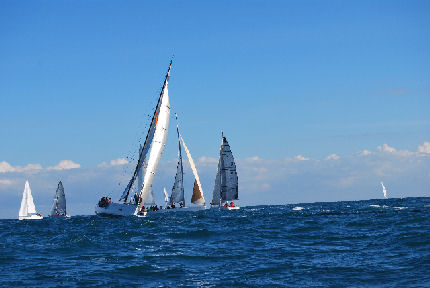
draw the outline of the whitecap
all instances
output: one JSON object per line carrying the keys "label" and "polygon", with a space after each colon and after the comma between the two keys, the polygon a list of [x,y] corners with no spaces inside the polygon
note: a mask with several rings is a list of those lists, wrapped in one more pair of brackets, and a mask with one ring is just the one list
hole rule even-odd
{"label": "whitecap", "polygon": [[369,207],[380,208],[380,205],[374,204],[372,204],[368,206],[371,206]]}
{"label": "whitecap", "polygon": [[402,210],[407,208],[409,207],[392,207],[397,210]]}
{"label": "whitecap", "polygon": [[291,210],[298,211],[299,211],[305,208],[298,206],[295,207]]}

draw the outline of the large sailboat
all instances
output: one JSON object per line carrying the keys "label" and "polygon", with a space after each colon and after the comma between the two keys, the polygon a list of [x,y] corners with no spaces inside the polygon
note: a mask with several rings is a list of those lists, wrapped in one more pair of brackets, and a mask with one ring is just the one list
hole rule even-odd
{"label": "large sailboat", "polygon": [[[196,167],[188,148],[185,143],[179,131],[179,125],[177,122],[178,148],[178,156],[177,171],[175,177],[175,181],[172,190],[171,195],[168,200],[169,205],[167,206],[167,210],[174,211],[192,211],[205,209],[205,200],[203,195],[203,191],[197,171]],[[193,193],[191,199],[191,206],[186,206],[185,200],[183,180],[183,170],[182,149],[182,145],[186,153],[188,160],[194,176],[194,180]],[[177,120],[177,114],[176,117]]]}
{"label": "large sailboat", "polygon": [[213,193],[213,198],[211,204],[211,208],[219,207],[220,209],[225,210],[236,210],[241,208],[234,204],[233,200],[238,200],[238,178],[235,164],[233,155],[231,151],[230,146],[226,138],[222,132],[222,139],[220,151],[220,155]]}
{"label": "large sailboat", "polygon": [[36,212],[36,210],[33,199],[31,191],[28,180],[27,180],[25,184],[23,195],[19,212],[19,216],[18,219],[21,220],[32,220],[43,219],[43,218],[42,214]]}
{"label": "large sailboat", "polygon": [[49,217],[57,217],[55,216],[64,217],[71,217],[67,214],[66,205],[66,201],[64,189],[62,182],[61,180],[58,184],[56,192],[51,209]]}
{"label": "large sailboat", "polygon": [[[168,91],[168,84],[172,62],[171,60],[162,88],[143,147],[141,147],[137,164],[134,172],[120,199],[120,203],[115,203],[111,202],[110,198],[104,197],[101,199],[95,209],[96,215],[107,216],[126,216],[130,215],[141,216],[146,216],[146,211],[145,206],[147,198],[152,196],[152,183],[157,170],[160,159],[165,146],[168,131],[170,112],[170,107]],[[135,183],[137,178],[142,179],[142,183]],[[129,196],[131,191],[135,191],[134,197]],[[149,157],[147,157],[149,151]]]}

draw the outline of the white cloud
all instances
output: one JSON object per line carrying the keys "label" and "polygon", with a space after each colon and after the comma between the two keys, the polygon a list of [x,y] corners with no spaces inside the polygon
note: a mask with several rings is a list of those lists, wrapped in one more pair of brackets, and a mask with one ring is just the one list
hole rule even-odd
{"label": "white cloud", "polygon": [[257,156],[255,156],[253,157],[246,158],[246,160],[251,161],[258,161],[262,159]]}
{"label": "white cloud", "polygon": [[430,155],[430,142],[424,142],[423,145],[418,146],[418,152],[423,153],[429,153]]}
{"label": "white cloud", "polygon": [[1,161],[3,162],[0,162],[0,173],[17,172],[36,172],[43,169],[41,165],[39,164],[28,164],[25,166],[24,167],[20,166],[13,166],[9,163],[5,161]]}
{"label": "white cloud", "polygon": [[127,159],[123,158],[116,158],[118,159],[111,160],[109,163],[109,164],[104,161],[102,163],[98,164],[98,167],[102,168],[106,168],[115,166],[119,166],[124,165],[129,163],[129,161]]}
{"label": "white cloud", "polygon": [[128,160],[127,160],[124,158],[120,158],[116,159],[110,161],[110,166],[115,166],[124,165],[129,163]]}
{"label": "white cloud", "polygon": [[9,186],[13,184],[13,181],[8,179],[0,179],[0,185],[5,186]]}
{"label": "white cloud", "polygon": [[202,156],[204,157],[200,157],[198,160],[199,162],[203,164],[206,163],[218,163],[218,159],[212,157],[208,157]]}
{"label": "white cloud", "polygon": [[300,155],[295,156],[294,160],[295,158],[295,160],[304,161],[309,160],[309,158],[307,158],[299,154]]}
{"label": "white cloud", "polygon": [[397,150],[393,147],[388,146],[390,145],[384,144],[381,146],[379,146],[377,147],[378,151],[385,153],[392,153],[399,156],[409,156],[415,153],[407,150]]}
{"label": "white cloud", "polygon": [[379,146],[377,147],[378,151],[383,152],[392,153],[396,152],[396,149],[386,144],[381,145],[383,146]]}
{"label": "white cloud", "polygon": [[7,162],[6,161],[2,161],[1,163],[0,161],[0,173],[14,172],[15,170],[15,168]]}
{"label": "white cloud", "polygon": [[335,154],[333,154],[329,155],[327,158],[326,156],[326,160],[338,160],[340,157],[339,156]]}
{"label": "white cloud", "polygon": [[372,152],[368,150],[364,150],[359,153],[359,154],[363,156],[366,156],[372,154]]}
{"label": "white cloud", "polygon": [[81,165],[72,161],[73,160],[61,160],[56,166],[52,166],[47,168],[47,170],[67,170],[71,169],[80,168]]}

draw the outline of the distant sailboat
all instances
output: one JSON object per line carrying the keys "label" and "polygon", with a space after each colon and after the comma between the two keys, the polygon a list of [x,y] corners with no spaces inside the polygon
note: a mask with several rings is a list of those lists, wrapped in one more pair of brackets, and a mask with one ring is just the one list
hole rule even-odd
{"label": "distant sailboat", "polygon": [[36,213],[36,209],[34,203],[30,187],[28,181],[26,181],[20,208],[19,212],[19,216],[18,219],[21,220],[28,220],[43,219],[43,217],[40,213]]}
{"label": "distant sailboat", "polygon": [[165,198],[165,202],[166,208],[169,202],[169,198],[168,194],[166,190],[166,188],[163,189],[163,190]]}
{"label": "distant sailboat", "polygon": [[[147,215],[144,206],[146,203],[147,198],[152,196],[152,183],[157,170],[160,159],[165,145],[168,132],[170,109],[168,90],[168,84],[172,62],[171,60],[158,101],[153,116],[143,147],[140,149],[138,161],[133,175],[119,200],[124,203],[111,203],[110,198],[106,201],[106,196],[101,199],[95,209],[96,214],[103,216],[125,216],[130,215],[143,216]],[[142,175],[138,179],[143,179],[143,183],[137,183],[138,187],[135,187],[135,197],[129,197],[138,175]],[[149,156],[147,160],[145,159],[149,151]]]}
{"label": "distant sailboat", "polygon": [[387,192],[385,187],[382,181],[381,180],[382,191],[383,189],[383,194],[386,199],[389,198],[387,196]]}
{"label": "distant sailboat", "polygon": [[[169,199],[170,208],[174,207],[184,209],[184,211],[199,210],[205,209],[205,200],[203,194],[203,190],[201,186],[199,178],[196,167],[188,148],[185,143],[180,133],[179,129],[179,125],[177,123],[178,147],[178,156],[177,171],[175,177],[175,181],[173,186],[171,195]],[[192,170],[195,179],[193,189],[193,193],[191,199],[191,203],[195,205],[186,207],[185,202],[184,188],[183,181],[183,171],[182,148],[181,150],[182,145],[183,145]],[[179,207],[176,207],[176,204],[179,204]],[[167,210],[173,210],[172,208]],[[177,120],[177,114],[176,117]]]}
{"label": "distant sailboat", "polygon": [[220,151],[220,155],[213,193],[213,198],[211,203],[211,207],[214,207],[218,205],[221,209],[230,210],[235,210],[240,208],[234,204],[231,200],[238,200],[238,178],[235,164],[233,155],[231,151],[230,146],[226,138],[222,135],[222,141]]}
{"label": "distant sailboat", "polygon": [[67,217],[71,217],[67,214],[66,205],[66,201],[64,189],[62,182],[61,180],[58,184],[55,196],[54,197],[53,204],[50,213],[50,217],[60,216]]}

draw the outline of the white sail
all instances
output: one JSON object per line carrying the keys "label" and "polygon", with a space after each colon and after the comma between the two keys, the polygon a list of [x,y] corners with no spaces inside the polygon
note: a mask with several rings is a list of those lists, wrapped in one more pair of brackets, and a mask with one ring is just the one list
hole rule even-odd
{"label": "white sail", "polygon": [[200,194],[194,203],[193,201],[194,204],[199,205],[205,205],[205,200],[203,195],[203,191],[199,178],[195,164],[189,151],[184,141],[182,136],[180,134],[180,138],[184,147],[186,153],[191,167],[193,173],[195,178],[195,182],[197,183],[199,191],[201,195],[200,197]]}
{"label": "white sail", "polygon": [[19,218],[23,218],[31,216],[32,214],[36,214],[36,211],[28,180],[27,180],[25,184],[25,188],[23,193],[23,197],[21,202],[21,206],[19,212]]}
{"label": "white sail", "polygon": [[164,192],[165,200],[166,206],[169,201],[168,193],[167,192],[165,187],[164,190],[163,189]]}
{"label": "white sail", "polygon": [[168,80],[170,73],[170,67],[168,73],[163,90],[160,108],[156,119],[155,124],[155,130],[154,135],[152,141],[150,154],[148,160],[146,169],[144,177],[144,182],[139,195],[140,200],[140,204],[136,207],[135,214],[136,216],[140,210],[141,210],[142,206],[149,194],[152,184],[162,153],[164,149],[168,132],[169,119],[170,115],[170,107],[168,91]]}
{"label": "white sail", "polygon": [[383,190],[383,194],[386,199],[389,198],[387,196],[387,192],[385,187],[382,181],[381,180],[381,185]]}

